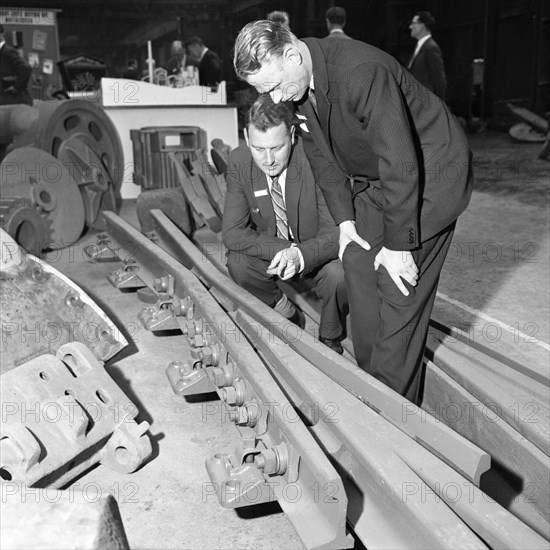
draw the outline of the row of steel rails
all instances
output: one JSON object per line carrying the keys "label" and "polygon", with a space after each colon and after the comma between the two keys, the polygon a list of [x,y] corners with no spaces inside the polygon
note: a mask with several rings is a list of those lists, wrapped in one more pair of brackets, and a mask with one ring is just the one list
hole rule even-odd
{"label": "row of steel rails", "polygon": [[151,240],[114,213],[104,213],[107,229],[86,251],[90,260],[121,262],[108,278],[119,289],[148,288],[156,302],[142,310],[139,320],[152,331],[182,330],[191,348],[187,359],[169,365],[166,372],[175,392],[183,397],[216,391],[239,435],[235,448],[210,456],[205,465],[222,507],[234,508],[277,500],[307,548],[350,548],[356,544],[351,533],[367,548],[548,548],[548,542],[534,530],[479,489],[480,477],[491,467],[489,454],[376,380],[234,284],[160,210],[152,210],[156,231]]}

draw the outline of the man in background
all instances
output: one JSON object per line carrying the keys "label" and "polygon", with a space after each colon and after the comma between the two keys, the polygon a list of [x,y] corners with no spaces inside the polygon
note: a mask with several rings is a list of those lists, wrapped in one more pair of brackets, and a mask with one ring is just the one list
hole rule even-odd
{"label": "man in background", "polygon": [[168,76],[175,75],[181,75],[182,71],[185,67],[186,63],[186,56],[185,49],[182,42],[180,40],[172,41],[170,52],[171,56],[167,63],[165,68],[166,68]]}
{"label": "man in background", "polygon": [[338,353],[344,352],[340,342],[344,335],[344,317],[348,307],[343,268],[338,257],[338,230],[328,210],[320,189],[316,184],[300,140],[295,134],[293,109],[284,103],[274,104],[268,94],[261,94],[248,112],[244,134],[248,147],[240,146],[230,153],[227,174],[227,189],[222,227],[223,242],[228,251],[227,266],[233,280],[283,316],[299,324],[298,313],[276,282],[280,279],[290,283],[300,279],[310,280],[322,303],[319,340]]}
{"label": "man in background", "polygon": [[282,25],[289,29],[290,29],[289,14],[285,11],[273,11],[267,14],[266,19]]}
{"label": "man in background", "polygon": [[327,29],[329,33],[328,37],[332,38],[347,39],[351,39],[351,37],[346,34],[343,29],[346,23],[346,12],[344,8],[336,6],[328,8],[325,14]]}
{"label": "man in background", "polygon": [[5,40],[4,27],[0,23],[0,104],[4,105],[13,104],[26,104],[32,106],[33,102],[27,88],[32,71],[30,64],[25,59],[21,57],[16,49],[8,45]]}
{"label": "man in background", "polygon": [[188,39],[185,44],[188,55],[196,60],[199,72],[199,84],[202,86],[209,86],[213,87],[217,86],[222,79],[222,64],[218,55],[207,47],[199,36],[195,36]]}
{"label": "man in background", "polygon": [[445,71],[442,53],[438,45],[432,37],[431,32],[435,24],[435,20],[431,13],[426,11],[422,11],[415,14],[410,25],[411,36],[417,40],[417,44],[407,68],[419,82],[443,100],[445,100],[446,90],[446,80]]}

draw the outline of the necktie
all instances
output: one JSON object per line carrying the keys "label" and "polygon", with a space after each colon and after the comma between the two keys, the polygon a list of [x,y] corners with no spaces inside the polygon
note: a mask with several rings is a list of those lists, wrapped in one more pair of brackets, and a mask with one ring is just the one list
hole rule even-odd
{"label": "necktie", "polygon": [[289,234],[288,223],[284,199],[281,187],[278,181],[278,176],[273,178],[271,188],[271,195],[276,219],[277,233],[277,237],[284,239],[289,240]]}

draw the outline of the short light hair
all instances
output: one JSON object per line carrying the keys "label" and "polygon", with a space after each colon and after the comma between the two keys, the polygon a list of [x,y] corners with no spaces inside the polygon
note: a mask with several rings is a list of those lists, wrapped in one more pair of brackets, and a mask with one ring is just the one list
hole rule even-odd
{"label": "short light hair", "polygon": [[185,49],[181,40],[176,40],[171,43],[171,54],[174,55],[180,53],[185,53]]}
{"label": "short light hair", "polygon": [[246,80],[246,77],[259,71],[264,63],[272,57],[281,57],[287,45],[294,43],[296,37],[285,26],[266,20],[261,20],[249,23],[239,32],[235,43],[234,56],[234,66],[237,76],[242,80]]}
{"label": "short light hair", "polygon": [[325,18],[332,24],[335,24],[343,27],[346,23],[346,11],[343,7],[337,6],[333,6],[328,8],[325,14]]}
{"label": "short light hair", "polygon": [[263,132],[271,128],[284,124],[290,133],[294,117],[293,108],[286,102],[274,103],[271,97],[267,92],[259,95],[255,102],[252,105],[246,116],[246,125],[248,129],[251,125]]}

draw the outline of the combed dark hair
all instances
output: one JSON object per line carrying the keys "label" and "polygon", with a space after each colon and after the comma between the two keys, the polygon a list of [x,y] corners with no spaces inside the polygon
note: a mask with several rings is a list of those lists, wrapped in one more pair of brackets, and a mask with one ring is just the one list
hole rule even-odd
{"label": "combed dark hair", "polygon": [[419,21],[425,25],[427,29],[431,31],[435,25],[435,19],[431,13],[432,12],[426,11],[420,11],[415,14],[418,18]]}
{"label": "combed dark hair", "polygon": [[327,9],[325,13],[325,17],[330,23],[342,26],[346,25],[346,10],[342,7],[334,6]]}
{"label": "combed dark hair", "polygon": [[246,80],[248,76],[259,71],[264,63],[274,56],[282,56],[287,45],[293,43],[297,39],[285,26],[266,20],[262,20],[249,23],[240,31],[235,43],[234,54],[234,65],[237,76],[242,80]]}
{"label": "combed dark hair", "polygon": [[185,41],[185,47],[187,47],[195,44],[200,46],[204,46],[204,41],[198,36],[192,36]]}
{"label": "combed dark hair", "polygon": [[263,132],[271,128],[284,124],[289,132],[292,125],[294,114],[293,109],[288,102],[274,103],[268,93],[260,94],[249,110],[246,117],[246,127],[253,126]]}
{"label": "combed dark hair", "polygon": [[273,11],[267,14],[266,19],[279,24],[284,25],[288,27],[290,26],[289,17],[288,13],[285,11]]}

